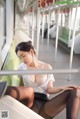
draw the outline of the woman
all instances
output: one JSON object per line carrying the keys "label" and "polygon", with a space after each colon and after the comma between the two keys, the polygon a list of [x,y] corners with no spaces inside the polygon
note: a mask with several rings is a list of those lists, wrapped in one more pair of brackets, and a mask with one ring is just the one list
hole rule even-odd
{"label": "woman", "polygon": [[[28,87],[29,86],[33,88],[34,90],[34,103],[32,107],[32,111],[33,110],[42,116],[47,119],[50,119],[54,117],[66,107],[66,119],[77,119],[78,109],[79,111],[80,97],[80,87],[78,86],[73,86],[75,85],[69,86],[65,86],[55,87],[54,88],[53,83],[55,80],[52,74],[45,74],[37,75],[33,74],[35,75],[24,75],[20,77],[23,79],[24,85]],[[32,45],[31,41],[27,41],[29,42],[22,42],[17,45],[15,51],[17,55],[20,59],[22,62],[19,66],[19,70],[36,69],[52,69],[51,65],[40,61],[37,59],[35,55],[36,53],[33,46]],[[55,97],[50,100],[49,99],[49,95],[51,94],[55,94],[60,92],[62,92],[59,94]]]}

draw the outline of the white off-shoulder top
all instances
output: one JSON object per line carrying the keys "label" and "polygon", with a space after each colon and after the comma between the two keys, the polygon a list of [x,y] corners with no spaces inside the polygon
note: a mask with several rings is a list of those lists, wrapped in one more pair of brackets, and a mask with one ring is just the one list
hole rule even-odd
{"label": "white off-shoulder top", "polygon": [[[48,97],[49,95],[46,91],[48,82],[51,81],[55,82],[53,81],[55,81],[53,74],[47,74],[45,75],[43,76],[45,77],[40,77],[40,78],[35,84],[29,77],[29,75],[22,75],[19,77],[23,80],[24,86],[29,86],[33,88],[34,90],[34,92],[41,93],[43,93],[47,95]],[[23,63],[21,63],[18,68],[18,70],[27,70],[27,65]]]}

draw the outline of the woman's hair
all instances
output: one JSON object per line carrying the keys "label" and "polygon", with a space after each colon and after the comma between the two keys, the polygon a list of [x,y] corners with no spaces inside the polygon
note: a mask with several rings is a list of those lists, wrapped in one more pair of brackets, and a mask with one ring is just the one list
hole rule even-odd
{"label": "woman's hair", "polygon": [[20,42],[16,47],[15,49],[16,55],[19,50],[21,51],[28,52],[29,52],[31,48],[32,49],[33,49],[35,55],[36,53],[33,46],[31,41],[26,41],[28,42]]}

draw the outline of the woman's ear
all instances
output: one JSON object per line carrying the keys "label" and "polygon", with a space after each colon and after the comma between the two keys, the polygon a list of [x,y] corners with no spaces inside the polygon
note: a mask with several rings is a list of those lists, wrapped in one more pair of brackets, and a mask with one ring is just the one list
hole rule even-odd
{"label": "woman's ear", "polygon": [[34,53],[33,49],[30,49],[30,53],[31,53],[33,57]]}

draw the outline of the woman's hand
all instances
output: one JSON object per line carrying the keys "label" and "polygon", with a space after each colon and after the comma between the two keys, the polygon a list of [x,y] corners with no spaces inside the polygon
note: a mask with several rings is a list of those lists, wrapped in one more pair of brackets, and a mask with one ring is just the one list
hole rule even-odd
{"label": "woman's hand", "polygon": [[76,96],[80,98],[80,87],[78,90],[77,88]]}
{"label": "woman's hand", "polygon": [[[55,94],[55,93],[58,93],[62,91],[66,91],[66,90],[73,90],[73,89],[77,89],[80,90],[80,87],[76,85],[64,85],[64,86],[58,86],[58,87],[54,87],[52,81],[50,81],[48,82],[47,90],[46,90],[49,94]],[[80,92],[78,91],[78,92]],[[79,94],[79,93],[78,94]]]}
{"label": "woman's hand", "polygon": [[76,96],[80,98],[80,87],[76,85],[67,85],[69,86],[64,86],[58,87],[63,90],[63,91],[76,89]]}
{"label": "woman's hand", "polygon": [[65,90],[71,90],[76,89],[80,89],[80,87],[76,85],[66,85],[64,86],[60,86],[60,89]]}

